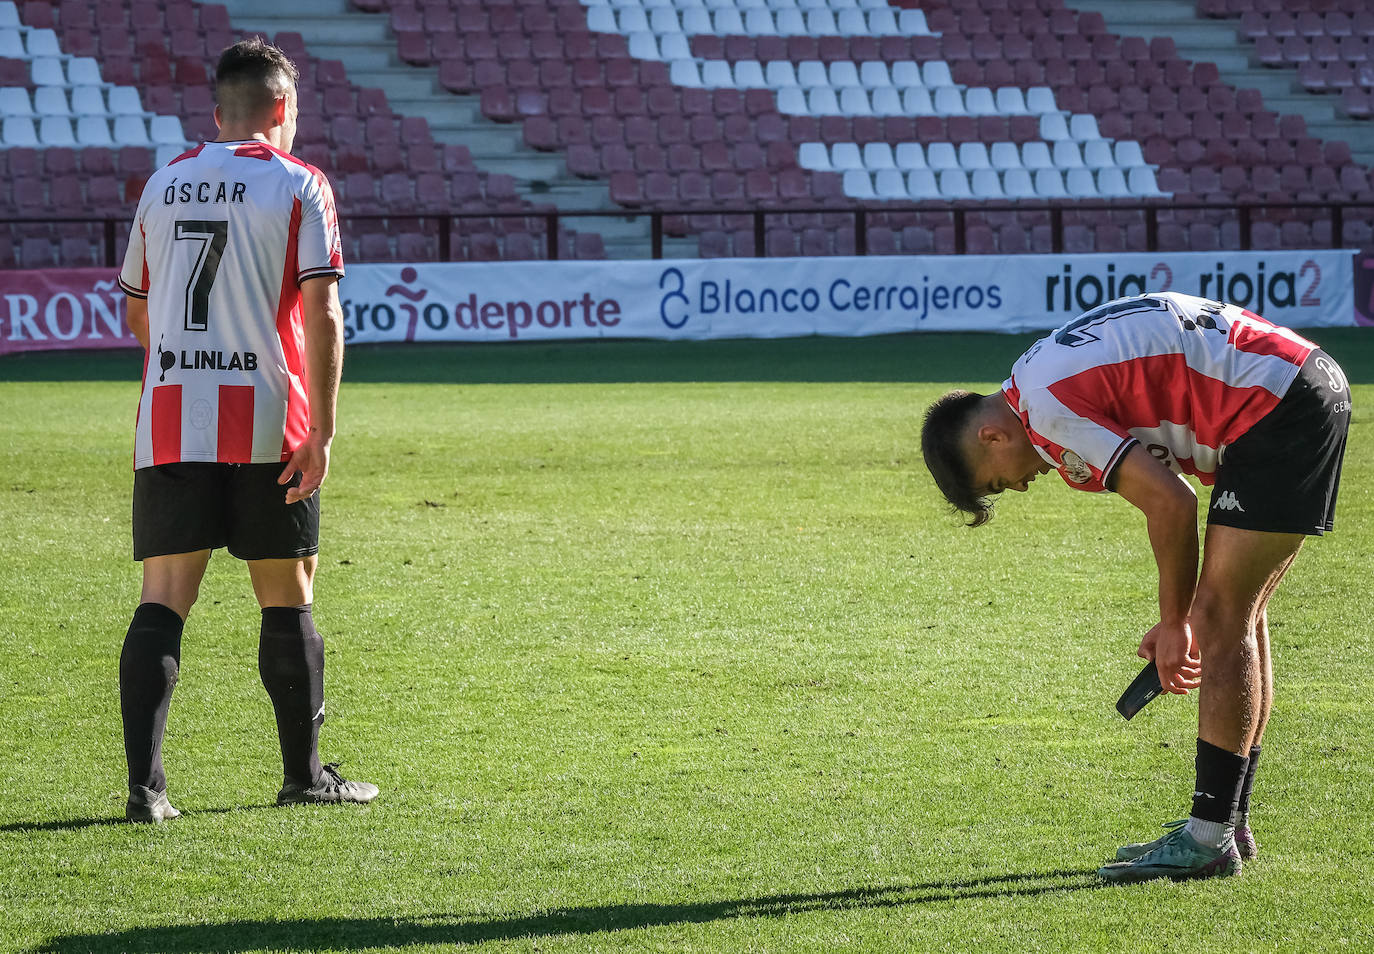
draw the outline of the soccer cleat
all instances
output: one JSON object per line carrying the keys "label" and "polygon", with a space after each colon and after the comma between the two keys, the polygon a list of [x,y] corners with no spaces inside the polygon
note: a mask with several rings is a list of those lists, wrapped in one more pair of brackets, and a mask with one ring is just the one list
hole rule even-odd
{"label": "soccer cleat", "polygon": [[[1116,861],[1129,861],[1139,857],[1158,847],[1176,835],[1188,823],[1186,819],[1165,823],[1162,827],[1169,829],[1169,833],[1151,842],[1130,844],[1119,848],[1116,853]],[[1258,845],[1248,824],[1245,823],[1235,829],[1234,836],[1237,851],[1242,860],[1253,860],[1257,855]]]}
{"label": "soccer cleat", "polygon": [[345,780],[337,770],[339,763],[324,764],[320,779],[309,787],[287,780],[277,796],[277,805],[341,803],[368,803],[379,794],[378,786],[368,783]]}
{"label": "soccer cleat", "polygon": [[132,786],[126,805],[126,820],[137,823],[158,823],[180,817],[180,812],[171,805],[165,792],[159,792],[143,786]]}
{"label": "soccer cleat", "polygon": [[1157,841],[1158,845],[1137,858],[1111,863],[1099,869],[1097,874],[1105,880],[1116,883],[1130,883],[1163,878],[1186,880],[1240,875],[1242,864],[1234,840],[1229,838],[1219,849],[1200,844],[1182,826]]}

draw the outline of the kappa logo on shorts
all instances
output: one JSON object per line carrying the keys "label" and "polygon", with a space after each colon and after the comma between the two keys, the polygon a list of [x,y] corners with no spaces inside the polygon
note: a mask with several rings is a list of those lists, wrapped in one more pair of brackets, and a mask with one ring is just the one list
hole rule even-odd
{"label": "kappa logo on shorts", "polygon": [[1217,500],[1213,505],[1213,509],[1245,512],[1245,508],[1241,505],[1233,491],[1225,491],[1219,495]]}

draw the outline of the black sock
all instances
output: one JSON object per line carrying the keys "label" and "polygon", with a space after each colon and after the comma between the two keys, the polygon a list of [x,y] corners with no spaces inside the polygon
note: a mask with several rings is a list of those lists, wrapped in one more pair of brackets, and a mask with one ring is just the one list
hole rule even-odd
{"label": "black sock", "polygon": [[324,720],[323,707],[324,646],[322,638],[315,630],[309,606],[299,607],[269,607],[263,609],[259,656],[260,677],[273,703],[282,754],[284,775],[287,780],[309,786],[323,774],[317,747],[319,729]]}
{"label": "black sock", "polygon": [[1248,759],[1198,739],[1196,762],[1196,782],[1191,815],[1202,820],[1229,824],[1239,801],[1241,785],[1246,773]]}
{"label": "black sock", "polygon": [[165,792],[166,778],[161,756],[162,743],[171,697],[179,676],[180,646],[184,623],[178,614],[167,606],[156,603],[143,603],[137,607],[123,644],[119,666],[120,703],[130,788],[137,785]]}
{"label": "black sock", "polygon": [[1261,751],[1261,746],[1257,744],[1250,747],[1248,763],[1240,791],[1239,800],[1237,808],[1238,818],[1243,818],[1249,814],[1251,796],[1253,789],[1257,766]]}

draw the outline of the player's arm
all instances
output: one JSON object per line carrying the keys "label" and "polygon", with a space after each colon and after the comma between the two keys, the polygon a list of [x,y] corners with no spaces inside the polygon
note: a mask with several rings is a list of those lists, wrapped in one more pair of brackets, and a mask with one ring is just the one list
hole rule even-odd
{"label": "player's arm", "polygon": [[132,334],[144,349],[145,351],[149,349],[148,312],[147,302],[145,298],[138,298],[131,296],[126,296],[126,322]]}
{"label": "player's arm", "polygon": [[1160,620],[1142,639],[1138,655],[1156,660],[1163,688],[1174,693],[1184,693],[1200,684],[1200,660],[1188,621],[1196,588],[1199,556],[1196,494],[1189,485],[1137,444],[1128,451],[1112,475],[1112,488],[1145,514],[1149,538],[1158,568]]}
{"label": "player's arm", "polygon": [[304,442],[295,451],[278,481],[285,485],[297,471],[302,475],[300,485],[287,490],[286,499],[288,504],[307,499],[321,486],[328,472],[330,448],[335,432],[336,408],[343,354],[343,315],[337,291],[337,276],[331,274],[308,279],[301,284],[301,292],[305,351],[304,355],[309,407],[310,429]]}

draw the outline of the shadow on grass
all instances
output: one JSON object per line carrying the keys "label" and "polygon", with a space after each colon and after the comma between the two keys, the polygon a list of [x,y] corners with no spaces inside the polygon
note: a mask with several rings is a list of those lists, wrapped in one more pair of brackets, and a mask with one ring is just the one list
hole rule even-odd
{"label": "shadow on grass", "polygon": [[[121,826],[129,824],[123,817],[113,816],[54,820],[45,822],[19,822],[0,825],[0,834],[14,832],[32,832],[73,831],[96,827],[113,826]],[[189,819],[202,815],[215,815],[277,807],[274,802],[260,805],[244,805],[240,806],[186,810],[182,812],[183,819]],[[165,824],[175,825],[179,822],[174,821]]]}
{"label": "shadow on grass", "polygon": [[231,921],[180,926],[139,928],[105,934],[76,934],[54,937],[38,950],[47,954],[72,954],[96,950],[190,954],[194,952],[231,952],[263,949],[302,951],[374,948],[395,949],[423,945],[454,945],[546,937],[573,936],[747,918],[775,918],[799,913],[893,908],[981,899],[1026,897],[1100,887],[1103,883],[1092,872],[1061,870],[815,893],[783,894],[724,901],[671,904],[627,904],[550,909],[544,912],[487,917],[440,914],[401,918],[347,918],[271,921]]}

